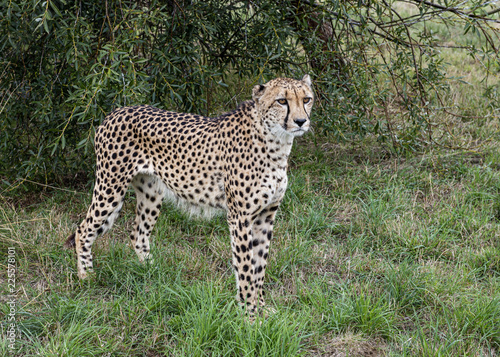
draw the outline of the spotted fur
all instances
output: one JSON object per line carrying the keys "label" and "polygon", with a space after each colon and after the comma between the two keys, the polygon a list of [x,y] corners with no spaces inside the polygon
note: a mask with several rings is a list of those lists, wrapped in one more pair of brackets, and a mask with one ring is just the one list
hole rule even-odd
{"label": "spotted fur", "polygon": [[92,200],[85,219],[66,243],[67,247],[76,247],[78,275],[83,280],[92,269],[91,247],[96,237],[110,229],[122,206],[125,193],[130,184],[135,189],[137,200],[135,227],[129,239],[141,262],[150,257],[149,237],[158,217],[163,199],[167,198],[193,213],[209,216],[218,211],[226,211],[230,231],[233,260],[239,299],[251,314],[264,303],[262,289],[276,213],[287,187],[287,161],[294,138],[308,132],[313,99],[310,76],[306,75],[302,80],[279,78],[253,88],[253,100],[242,103],[236,110],[216,118],[165,111],[149,106],[124,107],[113,111],[96,131],[95,148],[97,162],[95,185]]}

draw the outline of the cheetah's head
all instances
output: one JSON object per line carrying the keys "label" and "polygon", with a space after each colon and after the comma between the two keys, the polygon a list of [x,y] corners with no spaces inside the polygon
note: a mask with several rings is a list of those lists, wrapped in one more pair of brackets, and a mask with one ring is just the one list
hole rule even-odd
{"label": "cheetah's head", "polygon": [[310,116],[314,99],[311,80],[309,75],[305,75],[302,80],[298,80],[286,78],[278,78],[270,81],[262,85],[258,85],[253,88],[253,100],[255,101],[257,110],[264,126],[267,129],[276,136],[283,139],[302,135],[308,131],[310,127]]}

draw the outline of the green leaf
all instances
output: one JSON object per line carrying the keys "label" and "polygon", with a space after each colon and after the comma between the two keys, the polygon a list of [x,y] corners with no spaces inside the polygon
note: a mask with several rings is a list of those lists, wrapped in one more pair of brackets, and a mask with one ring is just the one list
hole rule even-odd
{"label": "green leaf", "polygon": [[46,33],[50,33],[48,25],[48,23],[45,19],[43,22],[43,26],[46,32]]}

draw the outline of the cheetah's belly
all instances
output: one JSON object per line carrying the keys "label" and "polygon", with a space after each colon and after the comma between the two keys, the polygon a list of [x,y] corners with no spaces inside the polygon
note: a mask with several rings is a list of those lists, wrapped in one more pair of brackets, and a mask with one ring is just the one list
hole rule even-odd
{"label": "cheetah's belly", "polygon": [[166,192],[165,199],[174,203],[181,209],[195,216],[200,216],[208,219],[216,215],[223,213],[227,208],[223,179],[221,174],[214,174],[207,180],[186,180],[180,185],[174,185],[168,180],[163,180]]}

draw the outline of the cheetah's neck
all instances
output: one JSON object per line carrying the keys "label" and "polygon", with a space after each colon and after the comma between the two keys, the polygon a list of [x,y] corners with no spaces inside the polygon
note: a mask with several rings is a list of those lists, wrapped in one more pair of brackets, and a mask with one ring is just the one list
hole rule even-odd
{"label": "cheetah's neck", "polygon": [[271,165],[283,170],[286,170],[289,156],[292,148],[294,136],[287,132],[281,128],[270,129],[264,126],[258,115],[256,108],[252,107],[252,121],[254,125],[253,136],[253,143],[263,148]]}

